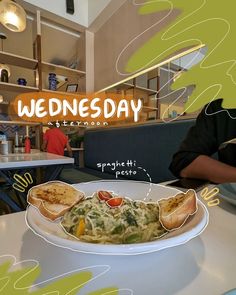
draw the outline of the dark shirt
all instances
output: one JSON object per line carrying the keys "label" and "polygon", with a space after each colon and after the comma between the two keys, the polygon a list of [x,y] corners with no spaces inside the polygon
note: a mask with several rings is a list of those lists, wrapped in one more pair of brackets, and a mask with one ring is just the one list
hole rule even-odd
{"label": "dark shirt", "polygon": [[174,175],[179,178],[181,170],[188,166],[190,163],[200,155],[204,155],[211,156],[217,152],[219,161],[223,162],[232,166],[236,166],[236,144],[229,144],[224,149],[218,150],[220,144],[236,137],[236,109],[224,110],[221,106],[222,100],[219,99],[206,106],[199,115],[196,121],[196,125],[191,128],[188,133],[187,136],[180,146],[179,150],[173,157],[172,163],[169,168]]}

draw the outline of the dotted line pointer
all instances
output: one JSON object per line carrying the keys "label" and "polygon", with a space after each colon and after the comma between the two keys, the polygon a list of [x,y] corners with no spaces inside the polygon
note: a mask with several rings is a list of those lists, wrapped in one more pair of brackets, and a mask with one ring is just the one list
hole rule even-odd
{"label": "dotted line pointer", "polygon": [[136,167],[139,169],[145,172],[149,179],[150,187],[146,196],[144,199],[146,201],[151,192],[152,188],[152,180],[150,175],[147,171],[147,170],[141,167]]}

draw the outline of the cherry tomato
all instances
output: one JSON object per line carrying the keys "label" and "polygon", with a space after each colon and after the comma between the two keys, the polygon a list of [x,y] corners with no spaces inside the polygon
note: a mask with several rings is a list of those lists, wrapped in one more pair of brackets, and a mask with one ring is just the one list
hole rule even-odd
{"label": "cherry tomato", "polygon": [[112,196],[109,192],[105,191],[98,191],[98,198],[102,201],[106,201],[112,198]]}
{"label": "cherry tomato", "polygon": [[118,197],[116,198],[112,198],[106,201],[106,204],[111,207],[112,207],[112,208],[121,206],[123,202],[123,198]]}

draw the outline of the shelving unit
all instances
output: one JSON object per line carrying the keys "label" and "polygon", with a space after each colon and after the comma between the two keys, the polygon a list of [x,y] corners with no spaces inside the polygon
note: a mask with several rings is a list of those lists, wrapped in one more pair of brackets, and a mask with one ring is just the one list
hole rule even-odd
{"label": "shelving unit", "polygon": [[[155,114],[155,119],[157,119],[159,115],[159,110],[158,105],[159,101],[157,99],[156,105],[154,106],[149,105],[149,97],[155,95],[159,96],[158,95],[157,90],[152,89],[150,88],[137,85],[137,81],[134,77],[133,79],[127,82],[122,83],[111,88],[106,90],[109,94],[110,91],[119,92],[123,92],[124,96],[128,94],[128,92],[132,92],[133,99],[134,98],[138,99],[142,98],[143,100],[143,104],[142,111],[141,111],[146,120],[149,120],[151,114]],[[147,79],[147,85],[149,85],[149,81]],[[158,78],[156,82],[159,82]],[[157,88],[158,90],[158,86],[157,84]]]}
{"label": "shelving unit", "polygon": [[[85,46],[85,33],[82,31],[76,31],[74,28],[65,26],[60,23],[55,23],[53,19],[52,22],[53,26],[51,26],[51,21],[46,20],[45,18],[38,13],[37,16],[37,43],[36,48],[39,44],[40,50],[37,50],[37,56],[35,56],[40,62],[42,77],[42,83],[38,86],[46,92],[48,88],[48,73],[54,73],[58,76],[62,76],[67,78],[67,82],[58,84],[59,88],[54,93],[62,94],[66,93],[66,86],[70,84],[78,84],[78,91],[85,92],[86,82],[86,76],[85,67],[86,63]],[[68,65],[74,65],[73,69]]]}
{"label": "shelving unit", "polygon": [[[162,63],[143,70],[132,75],[123,80],[101,90],[98,92],[106,91],[108,94],[110,90],[115,93],[122,93],[122,95],[130,95],[135,99],[142,99],[143,103],[141,114],[142,118],[146,118],[146,120],[160,120],[163,116],[168,121],[167,115],[169,117],[173,116],[174,110],[178,114],[184,113],[184,104],[194,89],[194,85],[189,85],[184,93],[182,88],[174,92],[171,88],[171,85],[176,75],[179,71],[183,72],[189,70],[179,62],[174,64],[174,60],[188,55],[198,51],[201,47],[197,46],[176,55]],[[180,117],[180,120],[184,120],[188,116],[184,115]],[[192,116],[195,118],[197,113]],[[173,121],[173,118],[168,119]]]}
{"label": "shelving unit", "polygon": [[[159,115],[159,112],[158,99],[155,106],[153,106],[149,104],[150,100],[150,96],[157,95],[158,98],[158,94],[156,90],[149,88],[149,82],[150,78],[146,77],[146,81],[147,87],[145,87],[138,85],[137,80],[138,79],[134,78],[129,82],[126,82],[116,86],[116,88],[124,92],[125,95],[128,91],[132,91],[132,94],[134,98],[141,98],[143,99],[143,103],[142,112],[146,117],[147,121],[148,120],[150,119],[150,115],[155,113],[155,119],[157,119]],[[160,83],[159,82],[159,78],[156,74],[155,78],[157,79],[157,84]],[[158,89],[158,85],[157,86],[157,90]]]}
{"label": "shelving unit", "polygon": [[[22,56],[12,53],[0,50],[0,63],[6,64],[23,68],[24,69],[32,70],[34,73],[35,81],[35,85],[31,86],[24,86],[12,83],[0,82],[0,91],[13,92],[18,93],[33,92],[38,91],[51,92],[55,94],[62,94],[71,95],[75,94],[63,91],[51,91],[45,88],[45,85],[43,85],[43,73],[47,75],[51,72],[53,72],[57,75],[65,76],[74,81],[78,81],[86,78],[86,72],[82,70],[78,69],[73,69],[62,65],[58,65],[54,63],[47,62],[42,59],[42,44],[41,27],[43,23],[39,10],[35,16],[37,29],[36,32],[36,36],[34,43],[32,44],[33,54],[34,58],[30,58]],[[32,84],[32,78],[31,81]]]}
{"label": "shelving unit", "polygon": [[[60,65],[60,57],[57,65],[53,58],[53,57],[57,58],[57,53],[61,51],[61,47],[55,46],[53,39],[48,37],[48,31],[44,27],[43,34],[45,35],[41,35],[41,28],[45,19],[41,19],[40,13],[39,11],[32,17],[35,22],[28,22],[28,26],[23,39],[28,42],[23,41],[20,52],[16,46],[15,39],[16,38],[18,43],[21,39],[19,35],[15,37],[12,32],[7,32],[9,44],[5,42],[4,50],[0,50],[0,63],[5,64],[10,66],[11,74],[9,83],[4,82],[0,82],[0,93],[3,97],[5,102],[10,102],[16,96],[22,93],[33,92],[49,92],[54,94],[55,96],[60,95],[73,96],[79,93],[65,92],[65,87],[60,88],[59,91],[51,91],[46,89],[48,84],[44,83],[50,72],[63,76],[68,78],[70,84],[78,83],[82,90],[84,89],[84,83],[86,83],[86,72],[83,70],[86,63],[85,51],[82,51],[81,61],[79,57],[81,69],[74,69],[64,66],[73,62],[67,54],[68,53],[63,53],[64,61],[63,65]],[[43,128],[42,124],[31,122],[18,121],[17,115],[16,117],[14,113],[9,115],[13,121],[1,121],[0,124],[12,126],[31,126],[34,128],[36,135],[36,148],[40,149],[42,141]],[[20,77],[25,77],[28,83],[27,86],[19,85],[15,82]],[[51,49],[51,55],[43,55],[43,45],[45,45],[44,50]],[[78,52],[84,49],[84,39],[82,37]],[[63,36],[61,41],[61,35],[57,32],[57,37],[58,42],[63,42]],[[70,33],[65,38],[66,40],[65,45],[71,40]],[[25,45],[27,50],[21,50],[25,43]],[[70,47],[74,50],[77,51],[77,47]],[[78,126],[78,128],[87,128],[84,126]],[[56,48],[54,53],[54,47]]]}

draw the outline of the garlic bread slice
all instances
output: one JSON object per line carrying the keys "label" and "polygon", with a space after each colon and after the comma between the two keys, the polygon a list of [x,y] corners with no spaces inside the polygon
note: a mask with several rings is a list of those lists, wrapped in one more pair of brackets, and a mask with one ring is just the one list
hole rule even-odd
{"label": "garlic bread slice", "polygon": [[189,190],[185,193],[180,193],[173,197],[167,198],[168,199],[163,199],[158,202],[160,211],[159,215],[160,221],[162,225],[166,230],[170,231],[178,228],[182,226],[190,215],[193,215],[197,210],[197,199],[196,194],[194,190]]}

